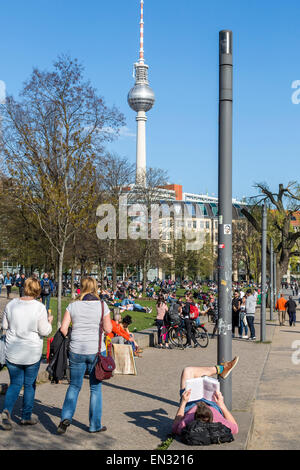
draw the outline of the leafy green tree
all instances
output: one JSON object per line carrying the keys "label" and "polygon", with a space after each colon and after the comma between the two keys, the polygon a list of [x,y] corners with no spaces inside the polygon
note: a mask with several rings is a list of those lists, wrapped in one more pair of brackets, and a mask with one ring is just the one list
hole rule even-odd
{"label": "leafy green tree", "polygon": [[90,211],[94,208],[95,200],[96,174],[95,163],[103,151],[104,142],[112,139],[114,135],[124,123],[124,117],[114,108],[108,108],[91,84],[84,80],[83,68],[76,60],[63,56],[55,62],[52,71],[42,71],[35,69],[23,89],[18,102],[11,95],[2,106],[2,149],[8,174],[11,178],[13,184],[11,189],[15,198],[31,211],[52,248],[56,252],[58,260],[58,325],[61,321],[61,300],[63,265],[66,246],[76,231],[88,225]]}

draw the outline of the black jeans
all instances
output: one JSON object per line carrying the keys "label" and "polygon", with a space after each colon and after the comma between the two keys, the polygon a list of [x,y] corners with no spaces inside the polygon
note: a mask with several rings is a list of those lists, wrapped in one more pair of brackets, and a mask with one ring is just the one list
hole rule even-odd
{"label": "black jeans", "polygon": [[8,299],[9,297],[10,293],[11,295],[11,290],[12,286],[10,285],[6,285],[7,297]]}
{"label": "black jeans", "polygon": [[197,342],[196,339],[192,331],[192,320],[189,318],[184,318],[185,326],[187,333],[187,344],[190,345],[192,340],[196,346]]}
{"label": "black jeans", "polygon": [[289,318],[289,324],[291,327],[294,323],[295,325],[296,319],[296,312],[288,312]]}
{"label": "black jeans", "polygon": [[253,338],[255,337],[255,333],[254,320],[254,316],[252,316],[246,315],[247,320],[250,330],[250,337]]}

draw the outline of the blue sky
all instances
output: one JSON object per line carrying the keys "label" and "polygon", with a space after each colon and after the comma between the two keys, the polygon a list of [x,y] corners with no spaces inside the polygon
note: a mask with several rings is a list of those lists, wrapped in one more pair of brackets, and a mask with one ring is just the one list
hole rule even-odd
{"label": "blue sky", "polygon": [[[300,79],[300,3],[295,0],[280,1],[262,0],[212,0],[205,2],[198,0],[145,0],[144,10],[145,22],[145,59],[150,68],[148,77],[156,95],[156,106],[148,113],[147,134],[147,162],[149,166],[168,170],[170,182],[183,185],[185,192],[205,192],[218,195],[218,32],[223,29],[232,29],[234,36],[234,138],[233,161],[233,197],[255,195],[254,182],[267,182],[274,191],[281,182],[300,180],[300,105],[292,104],[292,82]],[[126,116],[127,125],[122,136],[108,148],[135,163],[135,113],[127,106],[127,93],[133,85],[132,71],[133,63],[138,59],[139,37],[139,0],[12,0],[1,6],[0,77],[6,84],[8,94],[17,95],[35,65],[43,69],[50,67],[58,54],[68,53],[85,65],[86,75],[109,105],[115,104]]]}

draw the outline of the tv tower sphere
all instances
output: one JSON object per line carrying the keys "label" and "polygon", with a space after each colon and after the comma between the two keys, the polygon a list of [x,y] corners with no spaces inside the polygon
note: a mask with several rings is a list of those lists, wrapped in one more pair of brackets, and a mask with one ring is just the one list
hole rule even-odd
{"label": "tv tower sphere", "polygon": [[137,136],[136,159],[136,184],[146,186],[146,124],[147,118],[146,114],[153,106],[155,102],[155,96],[153,91],[149,85],[148,78],[148,65],[145,64],[144,57],[144,23],[143,16],[144,0],[140,0],[141,6],[140,35],[140,48],[139,61],[134,64],[135,70],[135,86],[129,91],[127,99],[129,105],[137,114],[136,118],[137,124]]}
{"label": "tv tower sphere", "polygon": [[135,63],[136,82],[134,87],[129,91],[128,96],[128,104],[133,110],[137,112],[142,111],[147,112],[152,109],[155,102],[155,95],[151,87],[149,86],[147,77],[148,67],[147,65]]}

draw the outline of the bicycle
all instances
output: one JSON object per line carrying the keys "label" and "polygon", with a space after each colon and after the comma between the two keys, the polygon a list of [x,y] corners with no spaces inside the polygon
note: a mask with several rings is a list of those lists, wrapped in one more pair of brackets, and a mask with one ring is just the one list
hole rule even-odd
{"label": "bicycle", "polygon": [[[181,324],[172,324],[167,330],[168,336],[171,344],[177,347],[181,347],[183,350],[187,344],[187,333],[185,327]],[[196,340],[196,344],[202,348],[206,348],[209,343],[209,339],[208,332],[203,323],[197,326],[195,321],[192,321],[192,333]]]}

